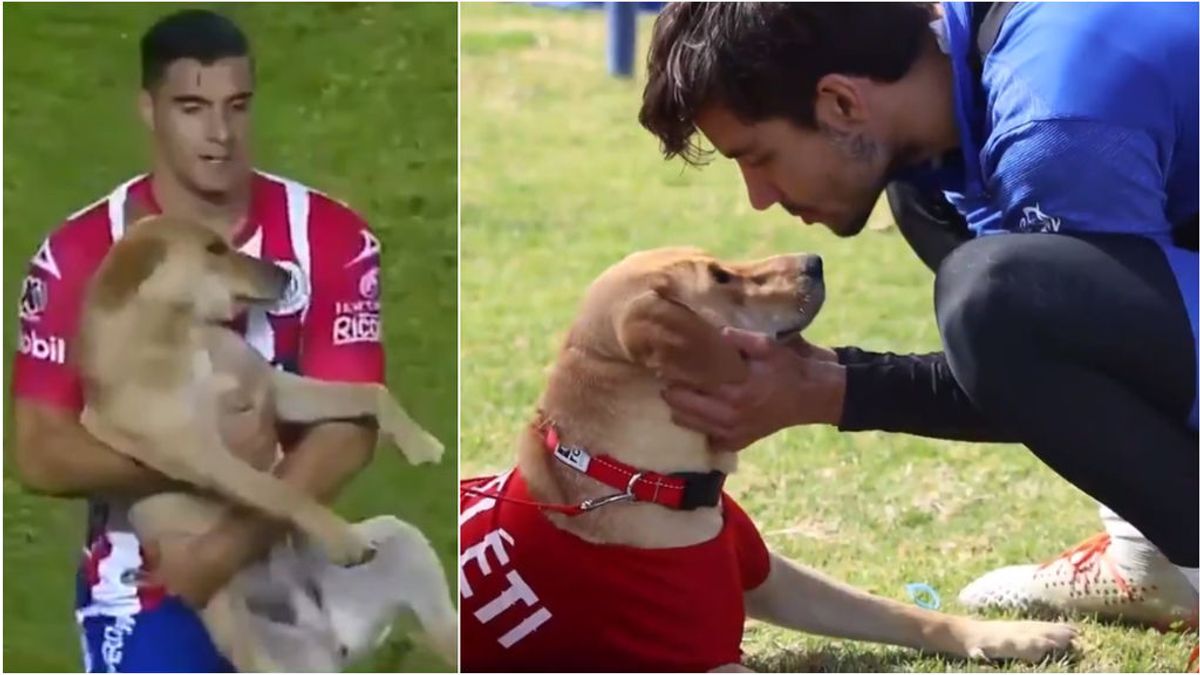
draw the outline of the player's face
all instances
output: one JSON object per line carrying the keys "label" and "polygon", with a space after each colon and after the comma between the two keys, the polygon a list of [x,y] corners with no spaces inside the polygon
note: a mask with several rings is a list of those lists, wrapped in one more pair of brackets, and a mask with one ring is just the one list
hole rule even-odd
{"label": "player's face", "polygon": [[245,184],[251,174],[250,142],[250,106],[253,93],[253,74],[249,57],[228,57],[206,65],[192,59],[181,59],[170,63],[162,80],[152,92],[143,92],[140,101],[142,116],[152,134],[156,155],[185,187],[205,195],[221,195]]}
{"label": "player's face", "polygon": [[866,223],[885,185],[893,158],[886,148],[861,135],[853,138],[864,140],[851,143],[842,142],[839,137],[812,129],[803,129],[784,119],[776,118],[752,124],[742,122],[723,106],[711,105],[696,118],[698,128],[721,154],[736,161],[742,174],[750,203],[756,210],[765,210],[776,204],[808,224],[822,223],[838,236],[847,237],[858,234]]}

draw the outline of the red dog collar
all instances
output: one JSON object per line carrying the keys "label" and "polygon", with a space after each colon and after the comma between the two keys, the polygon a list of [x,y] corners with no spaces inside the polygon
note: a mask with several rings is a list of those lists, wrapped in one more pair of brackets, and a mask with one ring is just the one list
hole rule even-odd
{"label": "red dog collar", "polygon": [[692,510],[701,506],[717,506],[726,475],[718,471],[704,473],[688,472],[665,475],[651,471],[639,470],[606,455],[593,456],[583,447],[563,444],[553,423],[541,424],[541,435],[544,447],[561,463],[621,492],[608,496],[584,501],[580,506],[585,512],[606,504],[624,501],[650,502],[678,510]]}
{"label": "red dog collar", "polygon": [[546,421],[530,429],[539,434],[544,448],[559,462],[591,478],[620,491],[611,495],[589,499],[575,505],[528,502],[485,493],[474,488],[462,488],[465,492],[524,504],[573,516],[579,515],[609,504],[628,501],[652,503],[678,510],[691,510],[718,505],[726,475],[718,471],[663,474],[637,469],[606,455],[593,456],[583,447],[563,444],[553,423]]}

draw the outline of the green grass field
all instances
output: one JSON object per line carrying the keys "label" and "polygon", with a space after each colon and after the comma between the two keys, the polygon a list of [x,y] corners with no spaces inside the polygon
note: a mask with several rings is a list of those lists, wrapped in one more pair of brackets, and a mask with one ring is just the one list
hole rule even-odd
{"label": "green grass field", "polygon": [[[256,152],[258,167],[307,183],[346,201],[367,217],[384,243],[385,330],[389,382],[408,409],[446,444],[449,453],[440,466],[411,468],[391,448],[380,448],[372,465],[345,491],[338,510],[354,519],[389,512],[418,525],[431,538],[452,581],[456,551],[455,505],[456,378],[456,8],[453,4],[404,6],[351,3],[289,5],[239,3],[220,6],[250,35],[257,57]],[[17,346],[16,305],[26,264],[44,235],[70,213],[109,192],[118,182],[145,169],[146,145],[134,114],[140,34],[160,15],[180,5],[5,5],[4,254],[5,367]],[[82,667],[72,612],[74,570],[82,543],[83,505],[33,496],[22,490],[7,461],[4,474],[4,669],[8,671],[72,671]],[[442,670],[446,668],[414,639],[398,635],[364,668],[372,670]],[[4,444],[7,454],[11,439],[11,406],[6,408]]]}
{"label": "green grass field", "polygon": [[[839,240],[820,228],[807,228],[780,211],[752,212],[733,163],[717,162],[699,171],[660,160],[655,140],[636,123],[642,81],[613,80],[604,71],[604,21],[601,13],[469,4],[462,8],[462,469],[465,476],[504,469],[513,461],[512,441],[530,417],[546,371],[585,285],[604,268],[633,250],[672,244],[698,244],[721,256],[750,258],[785,251],[814,251],[824,255],[829,300],[807,336],[816,343],[903,351],[936,350],[938,338],[932,310],[932,276],[908,250],[896,230],[867,231],[851,241]],[[770,547],[877,594],[907,601],[905,583],[923,581],[939,590],[946,611],[963,611],[954,600],[960,587],[996,565],[1047,559],[1099,527],[1093,503],[1018,446],[960,444],[876,433],[840,434],[830,428],[814,427],[781,433],[747,450],[729,488],[757,521]],[[1022,670],[952,661],[899,649],[805,636],[751,622],[744,641],[750,667],[767,670],[878,671]],[[1165,671],[1183,669],[1191,643],[1184,637],[1083,622],[1083,650],[1077,659],[1041,664],[1038,671]],[[638,48],[645,49],[651,18],[641,19]]]}

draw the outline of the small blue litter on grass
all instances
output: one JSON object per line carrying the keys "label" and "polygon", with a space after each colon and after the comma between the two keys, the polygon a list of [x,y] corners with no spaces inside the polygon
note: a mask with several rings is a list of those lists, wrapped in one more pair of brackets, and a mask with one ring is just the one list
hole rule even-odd
{"label": "small blue litter on grass", "polygon": [[913,602],[920,607],[931,610],[938,610],[940,607],[940,598],[936,591],[929,585],[925,583],[908,583],[905,588]]}

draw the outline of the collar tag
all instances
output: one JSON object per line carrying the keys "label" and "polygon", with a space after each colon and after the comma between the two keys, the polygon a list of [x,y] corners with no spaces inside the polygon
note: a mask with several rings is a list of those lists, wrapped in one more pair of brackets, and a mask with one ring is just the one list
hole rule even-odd
{"label": "collar tag", "polygon": [[587,473],[591,460],[590,455],[582,448],[570,446],[562,444],[558,444],[555,448],[553,453],[556,459],[562,463],[582,473]]}

